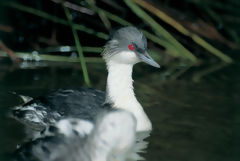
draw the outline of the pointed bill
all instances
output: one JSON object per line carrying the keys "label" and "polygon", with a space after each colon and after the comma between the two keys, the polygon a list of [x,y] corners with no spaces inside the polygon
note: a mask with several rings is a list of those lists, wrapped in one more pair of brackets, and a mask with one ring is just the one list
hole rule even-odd
{"label": "pointed bill", "polygon": [[138,56],[141,61],[146,63],[150,65],[155,67],[160,68],[160,66],[157,62],[153,60],[151,56],[146,52],[142,54],[139,53]]}

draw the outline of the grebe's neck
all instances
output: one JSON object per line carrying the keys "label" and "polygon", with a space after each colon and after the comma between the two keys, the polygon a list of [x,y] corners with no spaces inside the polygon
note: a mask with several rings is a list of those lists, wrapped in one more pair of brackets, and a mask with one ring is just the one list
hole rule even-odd
{"label": "grebe's neck", "polygon": [[133,86],[132,74],[133,64],[128,64],[118,63],[115,61],[108,60],[107,63],[108,74],[106,92],[106,102],[110,103],[112,104],[114,108],[120,108],[126,110],[130,112],[136,117],[137,123],[137,131],[149,131],[153,128],[152,127],[151,123],[144,111],[141,105],[137,100],[134,93]]}

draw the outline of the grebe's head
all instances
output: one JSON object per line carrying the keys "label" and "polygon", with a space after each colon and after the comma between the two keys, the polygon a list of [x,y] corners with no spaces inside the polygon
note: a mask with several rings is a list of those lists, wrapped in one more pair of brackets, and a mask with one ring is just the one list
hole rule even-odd
{"label": "grebe's head", "polygon": [[145,36],[137,28],[130,26],[128,27],[124,27],[114,32],[110,39],[106,44],[104,50],[102,54],[106,62],[112,61],[113,62],[123,64],[133,64],[133,65],[139,62],[144,62],[152,66],[156,67],[160,67],[150,56],[147,51],[147,41]]}

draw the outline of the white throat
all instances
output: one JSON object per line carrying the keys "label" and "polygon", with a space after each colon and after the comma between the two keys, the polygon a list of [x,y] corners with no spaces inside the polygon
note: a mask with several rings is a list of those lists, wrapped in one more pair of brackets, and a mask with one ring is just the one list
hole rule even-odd
{"label": "white throat", "polygon": [[128,64],[119,63],[113,60],[109,60],[105,63],[107,63],[108,75],[107,81],[106,96],[106,102],[111,103],[112,103],[115,108],[120,108],[126,110],[130,112],[136,117],[137,123],[137,131],[148,131],[152,130],[152,126],[150,121],[146,114],[145,113],[141,105],[137,100],[134,93],[133,86],[132,74],[133,64],[130,63]]}

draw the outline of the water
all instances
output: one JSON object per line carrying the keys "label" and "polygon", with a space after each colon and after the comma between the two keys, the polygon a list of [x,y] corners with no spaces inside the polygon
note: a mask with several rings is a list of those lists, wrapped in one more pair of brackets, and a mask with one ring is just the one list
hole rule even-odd
{"label": "water", "polygon": [[[154,129],[150,137],[148,138],[149,144],[147,151],[144,155],[148,161],[240,161],[240,110],[239,91],[240,89],[238,72],[239,66],[230,66],[208,77],[197,83],[191,81],[183,78],[179,80],[171,81],[159,81],[161,77],[162,71],[143,65],[138,65],[134,70],[135,88],[138,99],[144,107],[153,124]],[[51,88],[83,86],[82,74],[78,65],[74,64],[52,63],[42,67],[34,68],[34,64],[31,68],[21,69],[16,68],[7,63],[1,63],[0,68],[0,160],[7,160],[10,155],[14,150],[17,144],[23,140],[24,136],[23,126],[16,121],[8,117],[7,114],[10,108],[21,103],[21,101],[17,96],[10,93],[14,91],[18,93],[35,97],[44,93]],[[93,83],[93,87],[104,90],[105,86],[106,72],[104,64],[88,64],[91,79]]]}

